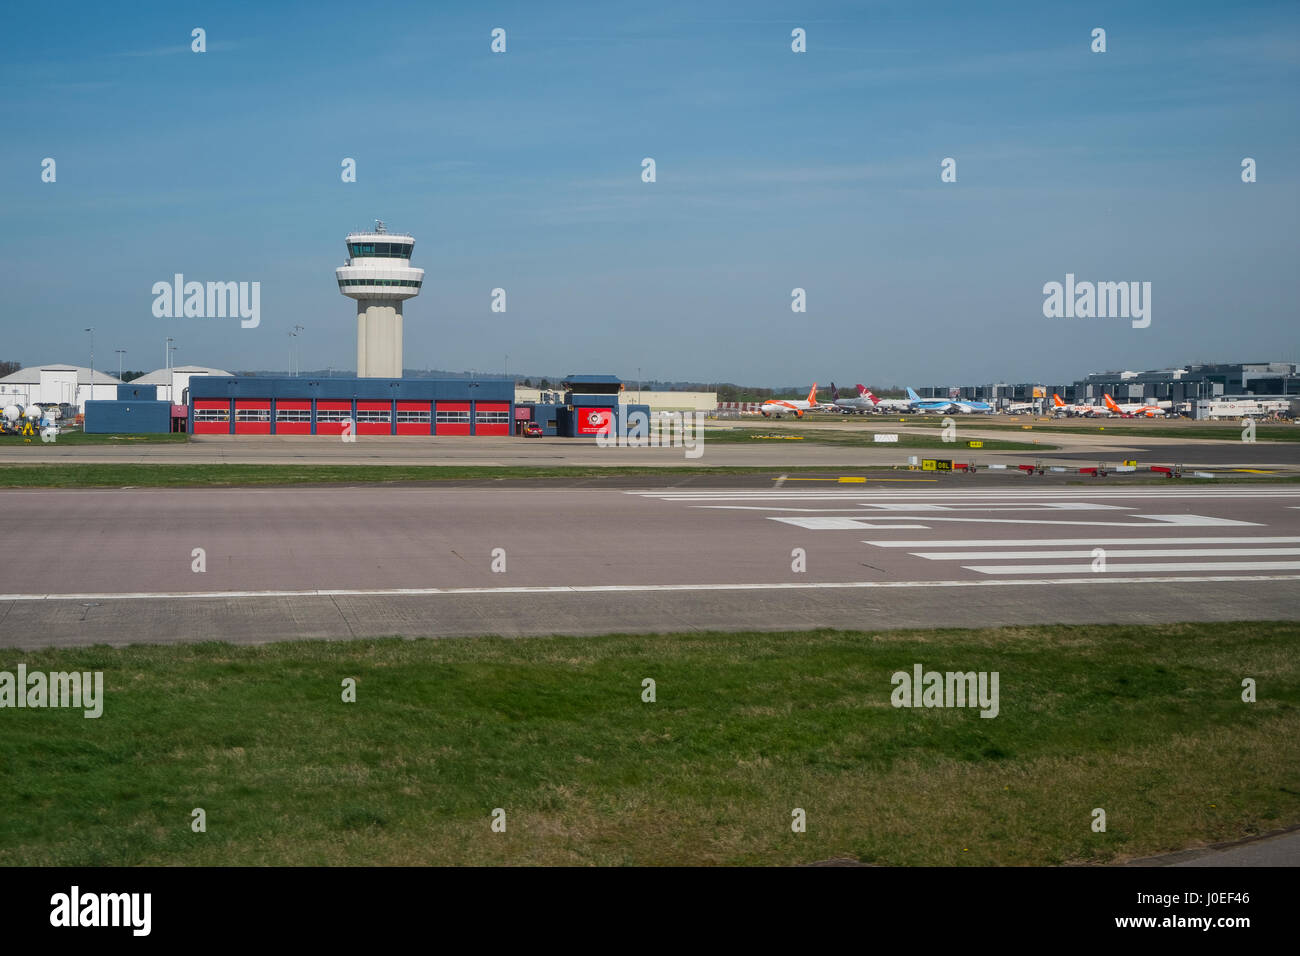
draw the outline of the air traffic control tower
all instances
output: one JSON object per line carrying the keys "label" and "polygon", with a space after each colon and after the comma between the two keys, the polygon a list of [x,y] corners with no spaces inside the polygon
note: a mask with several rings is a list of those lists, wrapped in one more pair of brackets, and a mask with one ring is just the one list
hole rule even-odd
{"label": "air traffic control tower", "polygon": [[382,221],[377,221],[373,232],[350,233],[346,239],[349,257],[346,265],[335,269],[340,292],[357,301],[357,377],[401,378],[403,373],[403,327],[402,302],[419,294],[425,270],[411,267],[409,263],[414,243],[413,236],[388,232]]}

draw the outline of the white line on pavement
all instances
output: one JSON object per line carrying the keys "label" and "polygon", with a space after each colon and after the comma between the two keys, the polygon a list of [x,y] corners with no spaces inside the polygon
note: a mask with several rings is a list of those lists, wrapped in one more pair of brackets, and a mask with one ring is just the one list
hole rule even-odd
{"label": "white line on pavement", "polygon": [[[1119,557],[1201,557],[1253,555],[1258,556],[1273,556],[1300,555],[1300,548],[1193,548],[1189,549],[1107,549],[1106,554],[1107,559]],[[1066,558],[1091,558],[1091,552],[1086,550],[1015,550],[1008,551],[912,552],[916,556],[931,560],[992,560]]]}
{"label": "white line on pavement", "polygon": [[[1121,564],[1117,565],[1108,563],[1106,571],[1092,572],[1099,574],[1112,572],[1211,571],[1242,570],[1257,571],[1300,570],[1300,562],[1292,561],[1263,562],[1162,562]],[[1042,566],[1038,565],[1003,566],[999,565],[963,566],[967,569],[986,574],[1048,574],[1091,571],[1091,564],[1079,564]]]}
{"label": "white line on pavement", "polygon": [[[1149,519],[1144,521],[1079,521],[1042,519],[976,518],[959,518],[926,514],[893,516],[889,515],[871,514],[858,519],[860,527],[890,527],[886,525],[867,524],[867,522],[902,520],[924,521],[928,524],[933,522],[1068,526],[1124,527],[1149,529],[1162,526],[1197,527],[1260,526],[1260,523],[1194,515],[1130,515],[1135,519]],[[792,524],[802,527],[811,519],[792,517],[768,516],[768,520]],[[1152,525],[1152,521],[1162,522],[1162,525]]]}
{"label": "white line on pavement", "polygon": [[1093,573],[1087,576],[1019,581],[991,580],[824,582],[797,583],[793,582],[765,583],[641,585],[528,586],[487,588],[355,589],[318,589],[282,591],[144,592],[116,593],[23,594],[0,594],[0,601],[16,602],[166,599],[187,600],[250,598],[351,597],[384,597],[458,595],[625,593],[716,591],[747,591],[918,588],[958,588],[971,587],[1118,584],[1225,583],[1300,580],[1300,575],[1245,575],[1123,578]]}
{"label": "white line on pavement", "polygon": [[1300,537],[1295,536],[1285,537],[1235,537],[1229,536],[1207,537],[1167,537],[1117,537],[1005,539],[959,539],[937,540],[915,539],[887,541],[868,540],[863,542],[877,547],[890,548],[1009,547],[1106,545],[1185,544],[1267,544],[1300,543]]}

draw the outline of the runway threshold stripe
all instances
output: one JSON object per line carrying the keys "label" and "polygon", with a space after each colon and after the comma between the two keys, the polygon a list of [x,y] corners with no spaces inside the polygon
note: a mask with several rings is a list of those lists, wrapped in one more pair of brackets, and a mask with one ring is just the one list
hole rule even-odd
{"label": "runway threshold stripe", "polygon": [[[802,590],[945,588],[1113,584],[1254,582],[1300,580],[1300,575],[1242,575],[1162,577],[1117,577],[1091,573],[1087,576],[1017,581],[976,579],[932,581],[784,582],[768,583],[631,585],[533,586],[485,588],[337,589],[242,591],[33,594],[0,594],[0,602],[157,600],[163,599],[184,600],[251,598],[356,597],[444,596],[469,595],[628,593]],[[1242,568],[1246,565],[1227,565]],[[1036,566],[1031,573],[1038,573]]]}

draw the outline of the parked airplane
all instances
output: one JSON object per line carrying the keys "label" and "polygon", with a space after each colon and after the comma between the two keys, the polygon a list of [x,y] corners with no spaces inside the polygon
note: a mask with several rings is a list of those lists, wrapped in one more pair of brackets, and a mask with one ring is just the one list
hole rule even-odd
{"label": "parked airplane", "polygon": [[834,411],[844,414],[863,413],[871,409],[864,407],[860,399],[842,397],[833,380],[831,386],[831,405]]}
{"label": "parked airplane", "polygon": [[1159,404],[1131,403],[1120,405],[1115,402],[1109,393],[1104,393],[1104,402],[1106,407],[1111,413],[1121,415],[1129,415],[1149,417],[1157,417],[1165,415],[1168,403],[1163,407]]}
{"label": "parked airplane", "polygon": [[911,403],[913,411],[943,414],[949,413],[953,408],[953,403],[946,399],[924,400],[910,386],[906,389],[908,398]]}
{"label": "parked airplane", "polygon": [[912,388],[908,386],[907,393],[912,405],[913,410],[928,412],[934,414],[957,414],[990,413],[994,410],[991,404],[968,400],[948,400],[944,399],[926,400],[921,398]]}
{"label": "parked airplane", "polygon": [[914,403],[906,399],[881,399],[877,397],[862,385],[858,385],[859,394],[873,402],[877,411],[884,412],[911,412]]}
{"label": "parked airplane", "polygon": [[1097,411],[1095,406],[1084,404],[1068,404],[1063,401],[1058,394],[1053,392],[1053,405],[1054,413],[1060,415],[1072,415],[1092,417]]}
{"label": "parked airplane", "polygon": [[[883,401],[877,398],[864,386],[860,384],[856,385],[857,396],[852,398],[840,398],[832,383],[832,392],[835,409],[845,413],[865,414],[889,410],[896,404],[887,400]],[[910,410],[911,402],[903,402],[903,410]]]}
{"label": "parked airplane", "polygon": [[761,414],[765,417],[775,417],[780,418],[791,413],[796,417],[803,417],[805,411],[811,409],[815,410],[820,407],[816,397],[817,385],[814,382],[805,400],[785,399],[774,399],[764,402],[760,407]]}

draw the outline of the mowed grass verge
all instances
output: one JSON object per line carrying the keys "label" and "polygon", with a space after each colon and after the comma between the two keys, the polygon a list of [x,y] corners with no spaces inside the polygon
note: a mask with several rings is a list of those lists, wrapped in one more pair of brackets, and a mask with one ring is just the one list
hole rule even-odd
{"label": "mowed grass verge", "polygon": [[[171,443],[186,443],[189,439],[189,435],[181,433],[137,434],[139,435],[86,433],[80,430],[68,430],[60,433],[53,444],[63,445],[146,444]],[[31,444],[38,447],[50,447],[39,437],[39,429],[37,435],[28,437],[8,432],[0,435],[0,447],[16,444]]]}
{"label": "mowed grass verge", "polygon": [[[833,632],[289,643],[250,647],[217,644],[0,652],[0,669],[104,671],[104,716],[85,720],[80,710],[0,710],[5,744],[0,753],[0,865],[268,864],[791,864],[838,857],[910,865],[1100,863],[1241,837],[1300,822],[1300,626],[1293,622],[882,632]],[[891,675],[919,663],[927,670],[998,671],[1000,713],[989,720],[973,709],[901,709],[890,706]],[[1241,701],[1243,677],[1258,680],[1258,702]],[[191,810],[206,810],[207,833],[191,832]],[[791,832],[792,809],[806,810],[807,832]],[[1106,809],[1107,832],[1092,832],[1092,810]],[[341,701],[343,680],[356,679],[356,703]],[[506,832],[490,829],[493,809],[506,810]],[[642,702],[644,678],[656,681],[656,702]]]}

